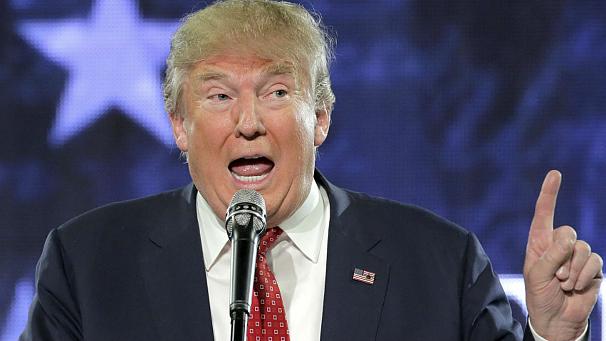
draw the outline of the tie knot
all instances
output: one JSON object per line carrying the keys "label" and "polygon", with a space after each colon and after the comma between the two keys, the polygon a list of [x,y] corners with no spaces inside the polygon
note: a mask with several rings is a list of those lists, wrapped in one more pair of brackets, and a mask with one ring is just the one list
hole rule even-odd
{"label": "tie knot", "polygon": [[282,234],[283,230],[279,227],[276,226],[267,230],[265,234],[260,238],[258,253],[264,255],[265,255],[268,250],[274,245],[280,235]]}

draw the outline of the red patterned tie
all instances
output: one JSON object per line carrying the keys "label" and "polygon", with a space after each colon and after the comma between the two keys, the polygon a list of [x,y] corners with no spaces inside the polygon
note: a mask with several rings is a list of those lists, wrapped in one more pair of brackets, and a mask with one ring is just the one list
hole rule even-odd
{"label": "red patterned tie", "polygon": [[252,315],[248,323],[248,341],[290,341],[285,311],[280,291],[274,275],[267,264],[266,257],[267,251],[271,248],[283,231],[280,227],[275,227],[268,230],[264,236],[260,240],[256,263],[252,305],[251,309]]}

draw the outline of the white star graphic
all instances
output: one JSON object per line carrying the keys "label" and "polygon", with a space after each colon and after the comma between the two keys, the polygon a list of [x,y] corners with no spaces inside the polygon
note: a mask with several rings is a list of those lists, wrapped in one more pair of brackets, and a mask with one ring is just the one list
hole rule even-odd
{"label": "white star graphic", "polygon": [[164,111],[161,88],[161,69],[168,53],[170,37],[178,25],[178,21],[142,20],[139,13],[137,2],[132,0],[99,0],[94,3],[90,16],[86,19],[40,20],[23,21],[19,26],[21,34],[34,46],[49,58],[66,68],[69,72],[68,83],[60,101],[54,123],[49,134],[49,142],[53,145],[61,145],[102,117],[111,106],[118,107],[129,117],[166,145],[172,145],[173,141],[167,117]]}

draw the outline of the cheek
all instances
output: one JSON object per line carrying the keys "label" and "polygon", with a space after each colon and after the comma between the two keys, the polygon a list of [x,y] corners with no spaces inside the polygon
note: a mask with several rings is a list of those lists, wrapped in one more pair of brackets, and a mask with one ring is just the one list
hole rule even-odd
{"label": "cheek", "polygon": [[196,117],[195,122],[190,126],[189,139],[190,149],[195,147],[200,154],[213,154],[219,152],[222,146],[233,132],[234,128],[230,120],[225,117],[209,117],[213,114],[201,114]]}
{"label": "cheek", "polygon": [[296,112],[295,117],[295,124],[297,128],[297,135],[302,141],[305,145],[309,142],[313,143],[313,139],[314,137],[316,120],[314,112],[311,106],[305,103],[298,103],[295,108]]}
{"label": "cheek", "polygon": [[293,128],[286,137],[288,145],[290,158],[290,176],[300,180],[303,187],[309,182],[307,178],[311,176],[309,172],[313,170],[315,161],[315,149],[314,145],[315,129],[315,116],[309,107],[301,106],[288,124]]}

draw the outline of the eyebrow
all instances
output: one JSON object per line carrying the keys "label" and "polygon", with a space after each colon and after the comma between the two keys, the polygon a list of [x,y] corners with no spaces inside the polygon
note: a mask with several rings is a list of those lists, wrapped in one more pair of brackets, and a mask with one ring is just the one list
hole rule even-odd
{"label": "eyebrow", "polygon": [[263,72],[266,73],[273,75],[281,75],[286,74],[295,75],[295,73],[294,66],[289,63],[272,63],[263,69]]}
{"label": "eyebrow", "polygon": [[295,87],[293,90],[298,93],[300,89],[300,81],[297,74],[295,67],[290,63],[279,62],[277,63],[273,63],[262,69],[262,73],[265,73],[266,77],[278,76],[285,75],[293,77]]}
{"label": "eyebrow", "polygon": [[209,71],[199,74],[196,78],[197,80],[203,82],[214,80],[219,80],[224,79],[228,77],[225,73],[214,71]]}

